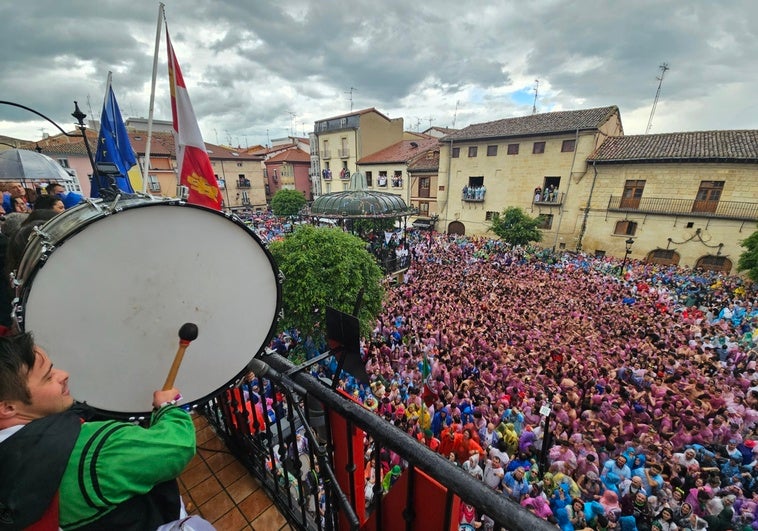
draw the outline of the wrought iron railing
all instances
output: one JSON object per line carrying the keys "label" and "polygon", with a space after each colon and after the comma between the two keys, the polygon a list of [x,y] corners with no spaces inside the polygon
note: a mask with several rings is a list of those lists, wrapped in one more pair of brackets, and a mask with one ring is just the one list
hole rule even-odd
{"label": "wrought iron railing", "polygon": [[553,195],[543,196],[538,200],[536,198],[533,200],[533,204],[539,206],[559,206],[563,203],[564,192],[558,192]]}
{"label": "wrought iron railing", "polygon": [[758,203],[754,202],[720,201],[702,201],[694,199],[664,198],[624,198],[620,196],[610,196],[607,211],[642,213],[640,214],[685,215],[691,217],[698,217],[728,219],[746,221],[758,221]]}
{"label": "wrought iron railing", "polygon": [[[464,501],[508,530],[554,531],[555,527],[489,487],[357,402],[327,386],[325,382],[299,370],[284,357],[269,352],[261,358],[279,374],[268,373],[271,378],[250,379],[224,390],[200,409],[238,459],[261,484],[292,527],[303,530],[364,529],[448,530],[458,530],[460,503]],[[367,491],[365,478],[374,466],[379,478],[379,459],[366,463],[364,443],[372,440],[372,455],[381,456],[385,448],[398,454],[407,465],[398,481],[385,493],[379,479]],[[367,504],[366,491],[372,499]]]}
{"label": "wrought iron railing", "polygon": [[470,187],[462,192],[462,201],[467,202],[484,202],[486,193],[486,189],[478,187]]}

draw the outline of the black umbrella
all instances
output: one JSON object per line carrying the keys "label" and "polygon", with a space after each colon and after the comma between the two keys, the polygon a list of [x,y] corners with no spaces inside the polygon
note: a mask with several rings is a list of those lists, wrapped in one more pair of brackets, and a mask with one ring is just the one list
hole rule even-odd
{"label": "black umbrella", "polygon": [[46,155],[33,151],[21,149],[11,149],[0,152],[0,181],[73,181],[74,179],[58,162]]}

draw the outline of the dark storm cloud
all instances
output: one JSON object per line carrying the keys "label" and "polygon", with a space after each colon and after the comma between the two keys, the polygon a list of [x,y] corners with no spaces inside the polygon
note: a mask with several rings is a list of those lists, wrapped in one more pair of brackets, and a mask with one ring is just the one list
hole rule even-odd
{"label": "dark storm cloud", "polygon": [[[655,121],[655,131],[758,127],[753,91],[758,77],[755,58],[758,51],[755,24],[758,7],[750,0],[723,2],[556,0],[478,2],[471,0],[442,0],[420,4],[397,0],[339,2],[331,1],[166,0],[166,12],[171,35],[200,124],[207,136],[211,130],[259,136],[255,142],[288,134],[294,124],[299,134],[317,119],[348,112],[351,87],[354,108],[374,107],[389,115],[406,117],[406,129],[434,115],[436,125],[465,125],[531,112],[525,100],[539,78],[539,110],[566,109],[618,104],[627,132],[643,132],[657,87],[660,63],[669,62]],[[98,116],[108,70],[114,71],[114,87],[125,116],[147,116],[158,3],[117,0],[99,2],[36,0],[0,3],[0,34],[5,52],[0,58],[0,99],[23,103],[70,125],[74,99]],[[161,38],[155,106],[155,118],[170,118],[167,90],[165,36]],[[27,122],[35,117],[0,105],[0,120]],[[12,134],[13,124],[5,124],[0,134]]]}

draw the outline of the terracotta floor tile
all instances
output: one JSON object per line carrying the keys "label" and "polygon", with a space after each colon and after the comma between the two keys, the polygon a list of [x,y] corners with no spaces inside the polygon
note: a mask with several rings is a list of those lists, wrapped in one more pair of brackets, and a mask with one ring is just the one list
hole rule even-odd
{"label": "terracotta floor tile", "polygon": [[217,436],[213,430],[209,425],[201,429],[196,429],[196,443],[199,447],[203,445],[208,441],[212,439],[217,438]]}
{"label": "terracotta floor tile", "polygon": [[199,509],[200,514],[211,523],[219,519],[228,512],[235,507],[235,504],[226,492],[221,492],[201,505]]}
{"label": "terracotta floor tile", "polygon": [[275,506],[272,506],[257,518],[252,523],[253,529],[262,531],[277,530],[284,526],[287,522]]}
{"label": "terracotta floor tile", "polygon": [[216,471],[215,475],[218,478],[222,485],[226,486],[230,485],[243,476],[248,474],[248,472],[243,465],[236,461],[233,461],[220,470]]}
{"label": "terracotta floor tile", "polygon": [[268,497],[266,493],[263,489],[259,489],[251,494],[241,502],[238,503],[239,508],[247,518],[251,521],[258,517],[265,510],[272,506],[272,502]]}
{"label": "terracotta floor tile", "polygon": [[200,506],[214,496],[219,493],[222,489],[221,485],[215,477],[210,477],[189,490],[189,494],[196,505]]}
{"label": "terracotta floor tile", "polygon": [[196,414],[192,416],[194,426],[195,425],[196,429],[200,429],[209,425],[208,421],[204,416]]}
{"label": "terracotta floor tile", "polygon": [[[215,433],[206,419],[198,414],[193,414],[193,422],[195,426],[198,445],[197,453],[179,478],[179,488],[189,514],[198,514],[212,522],[219,531],[249,531],[253,529],[263,529],[267,531],[290,530],[286,522],[259,483],[235,457],[227,449],[222,439]],[[257,523],[253,526],[251,522],[257,519]]]}
{"label": "terracotta floor tile", "polygon": [[228,512],[219,519],[213,522],[212,523],[218,531],[236,531],[249,529],[249,523],[245,516],[241,513],[239,509],[234,508]]}
{"label": "terracotta floor tile", "polygon": [[212,475],[211,469],[201,460],[200,463],[196,466],[183,472],[180,477],[180,482],[183,483],[187,490],[190,490],[197,485],[208,478]]}
{"label": "terracotta floor tile", "polygon": [[220,450],[227,451],[226,447],[223,441],[216,437],[208,439],[203,445],[199,445],[206,449],[213,450]]}
{"label": "terracotta floor tile", "polygon": [[201,453],[196,453],[188,464],[185,468],[185,470],[181,473],[183,474],[200,464],[203,464],[205,461],[201,455],[199,454]]}
{"label": "terracotta floor tile", "polygon": [[231,463],[236,462],[236,458],[230,453],[224,449],[224,451],[212,452],[205,452],[204,456],[207,463],[210,468],[217,471],[221,470]]}
{"label": "terracotta floor tile", "polygon": [[248,475],[246,475],[231,484],[226,486],[226,490],[235,502],[239,503],[260,488],[256,480]]}

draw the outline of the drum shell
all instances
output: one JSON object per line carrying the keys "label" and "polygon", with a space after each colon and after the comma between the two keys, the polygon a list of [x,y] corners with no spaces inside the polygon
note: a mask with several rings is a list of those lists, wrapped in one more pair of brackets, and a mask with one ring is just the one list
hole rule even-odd
{"label": "drum shell", "polygon": [[256,235],[236,217],[180,202],[133,199],[112,206],[101,203],[82,204],[48,221],[27,245],[18,273],[18,305],[15,312],[20,328],[34,332],[36,343],[45,348],[56,365],[72,373],[69,383],[72,394],[112,417],[137,417],[149,414],[153,391],[162,387],[178,347],[178,329],[186,322],[196,323],[200,333],[187,349],[175,383],[185,397],[182,403],[194,406],[217,393],[245,373],[247,362],[271,341],[281,303],[281,287],[275,261]]}

